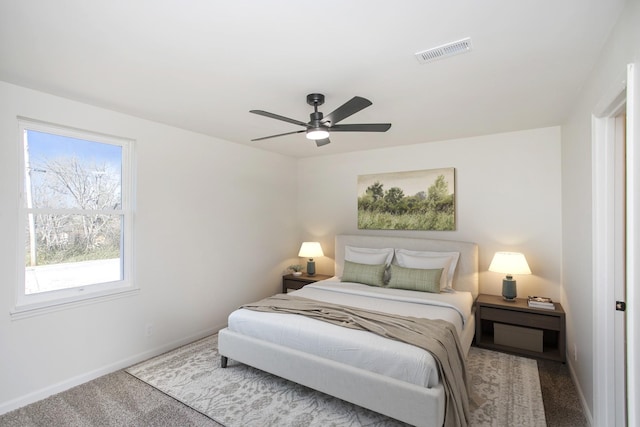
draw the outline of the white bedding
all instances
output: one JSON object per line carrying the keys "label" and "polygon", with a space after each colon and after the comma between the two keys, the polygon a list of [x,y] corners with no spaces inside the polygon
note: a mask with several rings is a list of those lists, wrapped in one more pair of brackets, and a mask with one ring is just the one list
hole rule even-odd
{"label": "white bedding", "polygon": [[[431,354],[424,350],[411,345],[381,337],[369,332],[351,329],[293,314],[267,313],[241,309],[229,315],[229,330],[312,354],[424,387],[435,387],[439,381],[437,368]],[[293,293],[298,296],[344,305],[407,316],[444,319],[454,324],[460,336],[471,324],[467,325],[471,315],[473,296],[468,292],[460,292],[435,294],[369,286],[355,283],[341,282],[335,278],[308,285]]]}

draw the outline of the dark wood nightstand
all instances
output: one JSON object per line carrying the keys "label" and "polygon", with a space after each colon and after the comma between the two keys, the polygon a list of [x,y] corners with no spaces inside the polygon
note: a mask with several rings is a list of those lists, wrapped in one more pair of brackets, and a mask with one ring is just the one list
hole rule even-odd
{"label": "dark wood nightstand", "polygon": [[476,301],[476,330],[475,343],[479,347],[509,352],[527,356],[566,362],[566,338],[565,313],[560,303],[554,303],[555,310],[530,308],[526,299],[517,298],[515,302],[505,301],[501,296],[480,294]]}
{"label": "dark wood nightstand", "polygon": [[282,293],[287,293],[287,289],[291,289],[293,290],[300,289],[306,285],[312,283],[322,280],[328,279],[333,276],[328,275],[316,274],[313,276],[309,276],[305,274],[298,276],[294,276],[293,274],[283,275],[282,289]]}

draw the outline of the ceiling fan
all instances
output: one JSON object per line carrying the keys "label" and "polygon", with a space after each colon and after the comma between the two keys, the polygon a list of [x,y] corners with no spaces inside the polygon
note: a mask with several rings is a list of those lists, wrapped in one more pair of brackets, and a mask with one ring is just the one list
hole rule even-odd
{"label": "ceiling fan", "polygon": [[314,112],[310,114],[310,121],[307,123],[261,110],[250,110],[250,112],[256,114],[298,125],[306,129],[253,139],[251,141],[256,141],[293,134],[305,132],[308,139],[315,140],[318,147],[331,143],[329,137],[331,132],[385,132],[391,127],[391,123],[353,124],[347,124],[339,125],[338,123],[344,119],[354,114],[371,105],[372,102],[362,97],[356,96],[339,107],[325,117],[322,112],[318,112],[318,106],[323,105],[325,98],[323,94],[314,93],[307,95],[307,104],[314,106]]}

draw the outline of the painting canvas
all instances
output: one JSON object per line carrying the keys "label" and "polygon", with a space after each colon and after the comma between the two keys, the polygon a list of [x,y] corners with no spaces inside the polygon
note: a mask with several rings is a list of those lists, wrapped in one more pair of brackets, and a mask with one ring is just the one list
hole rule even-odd
{"label": "painting canvas", "polygon": [[358,176],[358,229],[364,229],[425,230],[449,231],[455,230],[455,168],[450,168],[365,175]]}

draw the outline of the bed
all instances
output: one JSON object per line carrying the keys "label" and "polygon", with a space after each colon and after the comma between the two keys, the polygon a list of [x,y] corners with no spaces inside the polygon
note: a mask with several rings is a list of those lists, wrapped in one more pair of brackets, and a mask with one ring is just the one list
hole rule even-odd
{"label": "bed", "polygon": [[[416,426],[442,426],[445,421],[445,394],[443,383],[430,353],[413,345],[388,339],[366,331],[349,329],[322,321],[294,314],[266,313],[242,308],[231,313],[227,327],[219,332],[219,351],[224,366],[228,357],[235,360]],[[466,355],[473,339],[475,327],[472,307],[478,292],[478,251],[475,243],[385,236],[339,235],[335,239],[335,277],[306,286],[291,295],[326,303],[407,316],[443,319],[454,325],[462,350]],[[436,293],[376,286],[353,281],[354,265],[369,264],[368,260],[383,257],[395,272],[425,268],[421,256],[427,253],[457,257],[453,270],[449,264],[442,265],[441,291]],[[429,258],[427,268],[435,261]]]}

